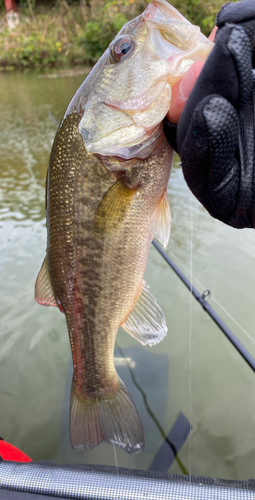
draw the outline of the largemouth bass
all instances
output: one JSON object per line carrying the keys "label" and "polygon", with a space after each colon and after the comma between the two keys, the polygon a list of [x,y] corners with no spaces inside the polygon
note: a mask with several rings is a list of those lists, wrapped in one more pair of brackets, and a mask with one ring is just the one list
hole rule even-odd
{"label": "largemouth bass", "polygon": [[169,239],[171,218],[167,190],[173,156],[173,151],[164,137],[162,121],[170,106],[172,85],[184,74],[194,61],[205,60],[212,45],[200,32],[199,28],[192,25],[164,0],[153,0],[143,14],[126,24],[118,34],[72,99],[58,129],[51,152],[47,180],[47,254],[36,281],[35,296],[39,304],[57,306],[65,314],[71,343],[74,371],[70,407],[70,440],[75,449],[92,448],[103,440],[117,445],[131,453],[142,451],[144,444],[143,428],[131,397],[116,371],[113,358],[116,335],[120,325],[141,343],[153,345],[166,336],[167,328],[163,312],[143,280],[151,240],[155,235],[165,247]]}

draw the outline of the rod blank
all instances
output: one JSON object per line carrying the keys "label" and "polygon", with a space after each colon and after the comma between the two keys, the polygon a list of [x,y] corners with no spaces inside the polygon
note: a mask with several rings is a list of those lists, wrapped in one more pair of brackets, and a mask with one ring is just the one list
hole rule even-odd
{"label": "rod blank", "polygon": [[209,315],[237,350],[251,368],[255,373],[255,360],[249,352],[243,345],[229,328],[211,306],[205,299],[205,294],[200,294],[176,265],[155,240],[153,240],[152,243],[164,259],[177,275],[193,295],[203,308]]}

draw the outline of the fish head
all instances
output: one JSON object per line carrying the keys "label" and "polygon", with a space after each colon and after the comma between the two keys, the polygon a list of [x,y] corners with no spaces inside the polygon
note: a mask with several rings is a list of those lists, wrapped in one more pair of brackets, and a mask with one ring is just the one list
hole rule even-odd
{"label": "fish head", "polygon": [[172,91],[172,87],[195,61],[204,61],[213,45],[200,31],[199,27],[193,25],[165,0],[153,0],[142,14],[131,21],[125,24],[96,65],[77,93],[76,102],[80,91],[80,108],[82,108],[82,116],[79,127],[87,152],[107,156],[121,157],[125,160],[133,158],[145,158],[149,156],[162,133],[162,121],[170,106]]}

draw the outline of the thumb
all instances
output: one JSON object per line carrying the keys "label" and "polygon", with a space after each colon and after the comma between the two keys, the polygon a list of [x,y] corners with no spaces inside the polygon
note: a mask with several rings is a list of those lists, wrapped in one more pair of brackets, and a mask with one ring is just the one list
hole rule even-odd
{"label": "thumb", "polygon": [[[176,124],[179,122],[179,119],[187,100],[191,91],[202,68],[204,64],[203,62],[195,62],[178,82],[173,86],[172,91],[172,97],[170,107],[166,117],[171,123]],[[214,41],[217,29],[216,25],[209,36],[209,40]]]}
{"label": "thumb", "polygon": [[178,82],[173,86],[172,91],[172,95],[170,107],[166,117],[172,123],[177,124],[178,122],[187,100],[201,70],[205,62],[195,62]]}

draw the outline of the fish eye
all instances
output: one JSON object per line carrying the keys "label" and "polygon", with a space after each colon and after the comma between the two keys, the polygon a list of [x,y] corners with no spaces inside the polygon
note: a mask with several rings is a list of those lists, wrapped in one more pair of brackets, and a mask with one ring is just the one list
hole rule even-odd
{"label": "fish eye", "polygon": [[117,39],[114,43],[111,48],[111,62],[119,62],[120,60],[127,59],[132,53],[135,47],[135,44],[133,39],[129,36],[122,36]]}

